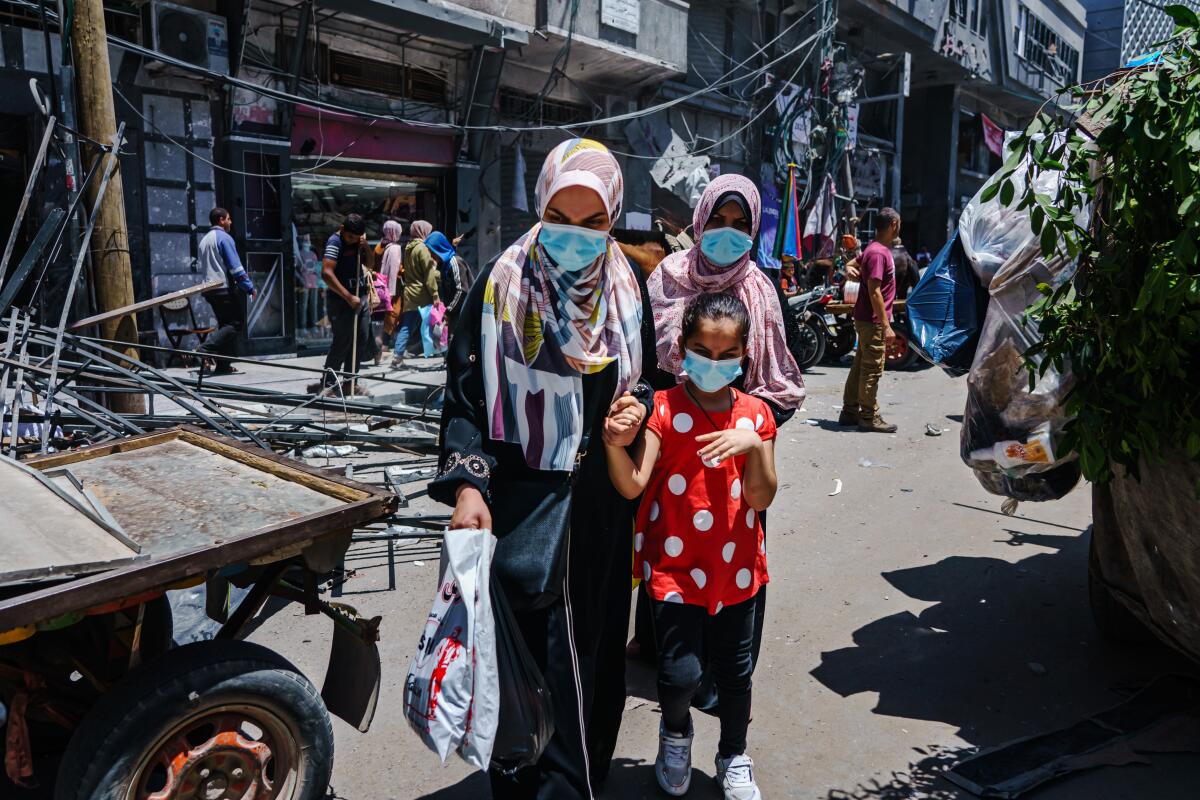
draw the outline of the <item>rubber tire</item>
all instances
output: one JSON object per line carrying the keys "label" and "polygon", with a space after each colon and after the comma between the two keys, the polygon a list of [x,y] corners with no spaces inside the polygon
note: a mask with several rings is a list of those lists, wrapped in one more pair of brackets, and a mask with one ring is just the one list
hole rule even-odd
{"label": "rubber tire", "polygon": [[798,336],[795,344],[792,349],[792,354],[802,372],[807,371],[822,361],[826,345],[826,334],[821,323],[814,321],[800,321],[800,327],[809,329],[801,333],[815,337],[816,345],[811,351],[801,351],[801,337]]}
{"label": "rubber tire", "polygon": [[843,358],[854,350],[856,336],[853,327],[845,328],[839,325],[834,328],[834,334],[827,342],[824,357],[827,363],[836,364],[840,363]]}
{"label": "rubber tire", "polygon": [[907,371],[918,361],[919,357],[915,349],[912,347],[904,333],[897,331],[896,334],[898,338],[904,340],[906,347],[904,354],[896,359],[889,358],[887,362],[887,369],[894,371]]}
{"label": "rubber tire", "polygon": [[1102,637],[1112,643],[1125,646],[1146,644],[1156,641],[1155,636],[1121,601],[1114,597],[1104,582],[1094,541],[1089,545],[1088,578],[1088,591],[1090,611],[1095,625]]}
{"label": "rubber tire", "polygon": [[295,735],[301,754],[300,780],[292,796],[280,800],[317,800],[325,797],[332,770],[334,741],[330,716],[317,690],[290,662],[267,648],[244,641],[213,640],[184,645],[137,669],[98,701],[74,733],[61,762],[55,788],[54,800],[124,800],[127,781],[144,752],[175,717],[204,705],[253,695],[269,703]]}

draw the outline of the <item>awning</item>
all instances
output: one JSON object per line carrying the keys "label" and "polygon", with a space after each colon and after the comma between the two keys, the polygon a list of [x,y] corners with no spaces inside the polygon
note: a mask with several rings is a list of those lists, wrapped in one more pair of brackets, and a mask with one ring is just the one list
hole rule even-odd
{"label": "awning", "polygon": [[499,47],[524,45],[528,43],[528,34],[523,31],[505,26],[500,21],[463,13],[459,11],[430,4],[424,0],[317,0],[316,4],[320,9],[334,10],[399,29],[468,46],[481,45]]}
{"label": "awning", "polygon": [[297,104],[292,131],[291,150],[292,156],[365,160],[423,165],[453,165],[456,159],[458,139],[455,129],[426,128],[393,121],[380,120],[373,122],[351,115],[332,112]]}

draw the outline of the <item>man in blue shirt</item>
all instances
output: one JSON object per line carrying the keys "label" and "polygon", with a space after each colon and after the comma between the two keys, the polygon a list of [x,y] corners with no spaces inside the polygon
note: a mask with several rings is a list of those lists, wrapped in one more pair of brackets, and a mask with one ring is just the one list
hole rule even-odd
{"label": "man in blue shirt", "polygon": [[[247,295],[253,300],[256,295],[256,290],[241,262],[231,235],[232,219],[227,209],[216,207],[210,213],[211,230],[201,239],[198,249],[198,262],[205,275],[205,282],[222,282],[220,287],[207,291],[203,295],[217,317],[217,329],[199,349],[199,352],[225,356],[236,356],[237,338],[246,325],[245,301],[240,293]],[[205,358],[201,368],[202,373],[225,375],[237,373],[230,361]],[[236,285],[238,292],[232,288],[231,283]]]}

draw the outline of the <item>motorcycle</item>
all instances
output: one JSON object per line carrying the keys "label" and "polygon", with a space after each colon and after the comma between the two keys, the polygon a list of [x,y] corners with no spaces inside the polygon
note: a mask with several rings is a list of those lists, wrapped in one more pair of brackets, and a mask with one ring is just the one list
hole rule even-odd
{"label": "motorcycle", "polygon": [[833,295],[829,287],[821,286],[787,298],[788,309],[798,324],[799,332],[794,342],[789,342],[789,348],[798,365],[802,371],[807,371],[821,361],[824,356],[827,344],[833,336],[825,317],[824,308],[832,299]]}

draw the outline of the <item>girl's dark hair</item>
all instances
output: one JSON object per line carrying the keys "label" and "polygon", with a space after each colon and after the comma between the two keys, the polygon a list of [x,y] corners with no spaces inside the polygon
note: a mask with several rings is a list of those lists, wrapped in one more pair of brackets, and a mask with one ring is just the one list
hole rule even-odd
{"label": "girl's dark hair", "polygon": [[686,341],[695,331],[701,319],[714,321],[722,319],[729,319],[736,325],[743,345],[747,343],[750,324],[749,312],[741,301],[733,295],[716,293],[703,293],[690,300],[684,309],[681,326],[681,336]]}

